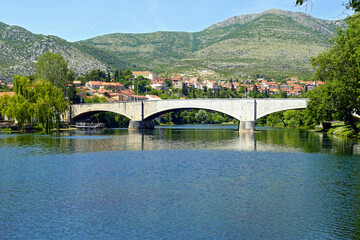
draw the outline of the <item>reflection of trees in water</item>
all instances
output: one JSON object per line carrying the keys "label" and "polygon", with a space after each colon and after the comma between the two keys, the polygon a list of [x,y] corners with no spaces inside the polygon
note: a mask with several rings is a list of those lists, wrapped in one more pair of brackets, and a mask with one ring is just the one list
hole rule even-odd
{"label": "reflection of trees in water", "polygon": [[330,135],[321,133],[317,133],[295,129],[269,129],[271,130],[261,131],[256,134],[256,141],[259,141],[263,143],[274,145],[283,146],[291,148],[300,149],[305,152],[309,153],[318,152],[322,152],[334,154],[351,155],[359,153],[359,146],[357,142],[352,139],[344,138],[340,138]]}
{"label": "reflection of trees in water", "polygon": [[0,146],[4,146],[5,144],[11,147],[21,147],[28,152],[28,154],[61,153],[68,153],[72,152],[73,147],[72,146],[72,141],[68,141],[70,140],[56,137],[56,135],[42,135],[37,133],[35,134],[20,134],[2,135],[0,138]]}
{"label": "reflection of trees in water", "polygon": [[303,131],[296,129],[279,129],[271,128],[259,131],[255,133],[241,133],[227,129],[185,129],[163,128],[164,129],[146,130],[141,130],[137,131],[125,129],[115,129],[84,131],[69,131],[58,134],[51,135],[31,134],[18,134],[2,135],[0,138],[0,145],[5,146],[22,147],[31,154],[64,153],[81,153],[102,151],[141,150],[182,149],[188,149],[254,151],[303,151],[308,153],[319,152],[347,155],[360,154],[359,146],[355,140],[334,137],[329,135]]}

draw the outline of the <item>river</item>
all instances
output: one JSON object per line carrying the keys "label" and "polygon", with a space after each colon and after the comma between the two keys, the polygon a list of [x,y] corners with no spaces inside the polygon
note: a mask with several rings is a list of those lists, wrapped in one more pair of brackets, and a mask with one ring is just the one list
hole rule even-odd
{"label": "river", "polygon": [[294,129],[258,128],[257,133],[237,133],[233,125],[184,125],[180,126],[159,127],[151,131],[130,131],[126,129],[110,129],[99,131],[68,131],[52,135],[44,135],[37,133],[15,134],[0,133],[0,239],[352,239],[360,238],[360,147],[357,141]]}

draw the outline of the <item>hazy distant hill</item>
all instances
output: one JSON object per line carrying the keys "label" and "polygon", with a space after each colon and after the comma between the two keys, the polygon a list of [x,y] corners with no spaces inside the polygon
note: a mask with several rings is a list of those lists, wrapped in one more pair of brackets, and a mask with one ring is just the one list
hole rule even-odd
{"label": "hazy distant hill", "polygon": [[154,70],[158,72],[167,72],[209,69],[221,73],[235,75],[264,74],[309,75],[310,67],[310,58],[331,47],[330,37],[335,36],[338,26],[342,25],[345,21],[330,21],[317,19],[306,14],[272,9],[259,14],[252,14],[233,17],[211,26],[200,32],[193,33],[181,32],[159,32],[144,34],[109,34],[74,43],[68,42],[55,36],[46,36],[32,33],[23,28],[16,26],[9,26],[0,22],[0,79],[12,79],[13,74],[34,74],[37,57],[47,51],[60,52],[69,63],[69,67],[79,74],[83,74],[93,69],[117,68],[122,69]]}
{"label": "hazy distant hill", "polygon": [[327,49],[331,46],[329,38],[335,35],[338,27],[345,22],[341,21],[330,21],[317,19],[306,14],[273,9],[259,14],[252,14],[234,17],[213,25],[202,31],[194,33],[178,32],[160,32],[144,34],[113,34],[105,35],[79,42],[83,44],[109,51],[119,56],[126,61],[134,63],[139,67],[154,69],[158,71],[169,71],[201,69],[210,69],[221,72],[244,75],[262,73],[307,74],[310,69],[310,58]]}

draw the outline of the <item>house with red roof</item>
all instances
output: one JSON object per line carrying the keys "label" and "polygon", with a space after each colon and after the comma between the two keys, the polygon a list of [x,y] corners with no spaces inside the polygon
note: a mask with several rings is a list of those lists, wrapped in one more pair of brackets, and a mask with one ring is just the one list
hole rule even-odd
{"label": "house with red roof", "polygon": [[159,90],[166,90],[167,88],[166,89],[166,85],[165,81],[152,81],[151,83],[150,81],[150,86],[152,89]]}
{"label": "house with red roof", "polygon": [[125,86],[117,82],[111,82],[93,81],[88,81],[85,86],[90,89],[94,89],[96,90],[100,88],[108,88],[110,90],[123,90]]}

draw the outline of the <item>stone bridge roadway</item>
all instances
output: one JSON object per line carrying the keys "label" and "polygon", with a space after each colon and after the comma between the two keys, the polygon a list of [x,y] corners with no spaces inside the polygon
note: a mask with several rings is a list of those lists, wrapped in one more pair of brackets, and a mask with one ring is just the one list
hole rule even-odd
{"label": "stone bridge roadway", "polygon": [[228,115],[240,121],[239,126],[239,130],[246,130],[250,131],[255,130],[255,120],[272,113],[285,110],[306,108],[307,104],[307,99],[293,98],[289,99],[183,99],[169,100],[147,101],[122,102],[110,103],[78,104],[71,105],[71,110],[70,115],[67,116],[67,120],[72,122],[98,112],[112,112],[120,114],[127,117],[131,120],[129,125],[129,129],[152,129],[154,126],[151,120],[156,117],[164,113],[175,110],[184,109],[202,109],[220,112]]}

